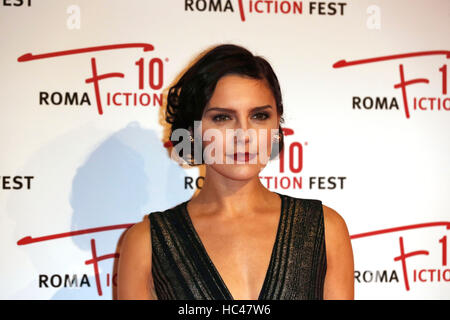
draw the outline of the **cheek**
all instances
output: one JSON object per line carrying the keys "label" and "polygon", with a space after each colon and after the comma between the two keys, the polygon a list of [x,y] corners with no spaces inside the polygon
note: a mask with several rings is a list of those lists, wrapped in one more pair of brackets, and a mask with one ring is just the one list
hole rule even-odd
{"label": "cheek", "polygon": [[[226,146],[228,145],[231,149],[234,145],[233,142],[233,138],[231,133],[227,143],[227,138],[225,129],[220,129],[216,127],[210,128],[206,125],[202,130],[202,150],[205,151],[205,148],[211,145],[209,149],[212,156],[218,156],[218,152],[220,147],[222,148],[222,153],[224,156],[227,152]],[[207,129],[215,129],[209,131]],[[222,157],[219,156],[219,158],[224,158]]]}
{"label": "cheek", "polygon": [[273,135],[272,131],[275,129],[271,127],[269,128],[260,129],[258,133],[258,140],[259,146],[265,146],[269,149],[272,143]]}

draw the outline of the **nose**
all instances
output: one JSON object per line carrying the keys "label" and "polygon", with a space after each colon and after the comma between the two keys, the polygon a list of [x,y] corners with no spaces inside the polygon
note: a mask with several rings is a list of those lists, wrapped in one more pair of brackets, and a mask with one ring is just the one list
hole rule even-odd
{"label": "nose", "polygon": [[239,121],[236,127],[235,129],[234,127],[235,132],[234,136],[238,143],[245,143],[243,144],[249,143],[250,139],[249,129],[251,129],[249,125],[247,120],[243,120]]}

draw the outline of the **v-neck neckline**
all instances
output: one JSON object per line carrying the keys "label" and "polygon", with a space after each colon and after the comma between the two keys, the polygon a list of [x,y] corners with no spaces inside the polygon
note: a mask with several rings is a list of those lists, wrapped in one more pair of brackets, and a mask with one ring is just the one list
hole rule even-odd
{"label": "v-neck neckline", "polygon": [[[213,273],[214,277],[218,279],[223,289],[228,296],[227,300],[235,300],[228,287],[221,276],[206,249],[201,239],[194,226],[190,216],[187,207],[187,203],[191,200],[188,200],[183,203],[182,210],[188,222],[190,230],[196,240],[197,243],[200,247],[204,256],[205,256]],[[258,296],[257,300],[261,300],[268,284],[270,270],[271,272],[273,268],[274,258],[279,240],[281,229],[282,221],[284,214],[285,209],[284,206],[284,199],[283,195],[277,192],[273,192],[278,194],[281,200],[281,206],[275,239],[272,249],[269,262],[264,278],[263,283]]]}

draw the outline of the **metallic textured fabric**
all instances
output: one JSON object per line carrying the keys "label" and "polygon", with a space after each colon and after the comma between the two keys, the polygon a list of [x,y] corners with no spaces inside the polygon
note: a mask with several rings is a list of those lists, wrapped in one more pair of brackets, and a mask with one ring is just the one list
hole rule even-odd
{"label": "metallic textured fabric", "polygon": [[[323,287],[326,271],[326,255],[322,201],[313,199],[303,199],[277,193],[281,198],[282,202],[281,213],[276,237],[267,273],[258,300],[284,300],[323,299]],[[152,246],[152,272],[157,298],[161,300],[233,300],[232,296],[208,255],[193,225],[186,208],[188,200],[164,211],[156,211],[149,214]]]}

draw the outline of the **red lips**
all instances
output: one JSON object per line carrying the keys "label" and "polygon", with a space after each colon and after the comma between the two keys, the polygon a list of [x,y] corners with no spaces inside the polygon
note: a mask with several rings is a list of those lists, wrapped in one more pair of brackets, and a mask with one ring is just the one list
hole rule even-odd
{"label": "red lips", "polygon": [[234,160],[242,162],[243,161],[247,162],[252,159],[256,156],[256,153],[252,153],[247,152],[243,153],[234,153]]}

